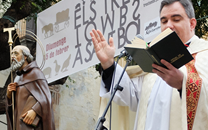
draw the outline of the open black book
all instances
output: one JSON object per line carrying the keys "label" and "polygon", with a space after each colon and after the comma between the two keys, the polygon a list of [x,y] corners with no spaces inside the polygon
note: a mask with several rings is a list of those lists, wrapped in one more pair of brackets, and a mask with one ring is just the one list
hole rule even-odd
{"label": "open black book", "polygon": [[187,63],[193,59],[192,55],[189,52],[181,40],[175,32],[168,28],[167,29],[159,34],[153,41],[148,44],[143,40],[137,37],[136,37],[132,40],[132,44],[128,44],[124,47],[128,53],[132,56],[134,60],[141,68],[144,72],[152,72],[153,67],[152,66],[153,62],[154,63],[161,66],[167,68],[160,62],[162,58],[163,59],[172,64],[174,67],[179,68]]}

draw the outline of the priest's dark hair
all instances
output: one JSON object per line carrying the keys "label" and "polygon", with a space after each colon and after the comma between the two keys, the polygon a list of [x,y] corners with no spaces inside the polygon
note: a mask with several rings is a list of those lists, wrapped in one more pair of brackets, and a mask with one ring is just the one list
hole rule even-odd
{"label": "priest's dark hair", "polygon": [[163,7],[167,5],[169,5],[175,2],[180,2],[181,4],[184,8],[187,15],[190,19],[193,18],[195,18],[195,14],[192,2],[190,1],[192,0],[163,0],[161,3],[160,10],[160,14],[161,12]]}

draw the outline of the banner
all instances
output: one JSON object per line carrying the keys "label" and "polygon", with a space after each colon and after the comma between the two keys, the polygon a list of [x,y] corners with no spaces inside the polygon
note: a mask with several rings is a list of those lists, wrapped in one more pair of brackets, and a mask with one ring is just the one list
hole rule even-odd
{"label": "banner", "polygon": [[[96,56],[95,52],[93,48],[93,44],[89,33],[93,28],[98,29],[103,33],[106,40],[108,41],[109,37],[113,37],[116,50],[116,55],[120,54],[120,51],[123,50],[124,45],[131,42],[132,39],[138,34],[145,38],[143,39],[148,42],[152,40],[152,39],[161,32],[160,27],[159,8],[161,0],[84,0],[63,0],[58,3],[54,5],[42,12],[38,14],[37,23],[37,35],[40,40],[43,44],[46,54],[46,60],[45,65],[42,69],[49,83],[66,76],[87,68],[100,62],[99,61]],[[38,44],[37,45],[36,60],[39,66],[43,59],[42,52]]]}

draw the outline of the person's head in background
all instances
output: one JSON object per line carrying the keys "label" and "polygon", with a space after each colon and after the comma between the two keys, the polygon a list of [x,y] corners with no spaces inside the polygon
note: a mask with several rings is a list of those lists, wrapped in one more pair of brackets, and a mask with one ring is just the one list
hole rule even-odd
{"label": "person's head in background", "polygon": [[190,0],[164,0],[161,2],[160,11],[161,30],[162,31],[163,31],[168,28],[169,28],[174,31],[175,31],[182,41],[184,43],[185,43],[193,37],[195,33],[195,27],[197,22],[196,22],[194,9],[192,4]]}

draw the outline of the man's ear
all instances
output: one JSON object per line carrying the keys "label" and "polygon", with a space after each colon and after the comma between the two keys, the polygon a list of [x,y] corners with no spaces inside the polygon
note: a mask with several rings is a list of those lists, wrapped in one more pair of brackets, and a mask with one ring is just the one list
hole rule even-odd
{"label": "man's ear", "polygon": [[190,21],[190,25],[191,31],[195,31],[195,29],[197,22],[195,18],[191,18]]}
{"label": "man's ear", "polygon": [[27,56],[24,56],[24,60],[28,61],[27,60]]}

